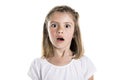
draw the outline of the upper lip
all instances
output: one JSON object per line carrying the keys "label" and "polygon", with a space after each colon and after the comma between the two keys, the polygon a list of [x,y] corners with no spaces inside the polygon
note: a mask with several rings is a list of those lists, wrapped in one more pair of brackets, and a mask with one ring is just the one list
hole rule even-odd
{"label": "upper lip", "polygon": [[63,36],[57,36],[57,38],[63,38]]}
{"label": "upper lip", "polygon": [[63,36],[57,36],[57,39],[61,39],[59,38],[64,39]]}

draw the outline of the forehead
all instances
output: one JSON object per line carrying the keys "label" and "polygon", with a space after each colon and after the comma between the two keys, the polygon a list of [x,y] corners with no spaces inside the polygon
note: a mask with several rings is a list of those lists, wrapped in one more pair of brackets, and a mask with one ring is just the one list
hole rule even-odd
{"label": "forehead", "polygon": [[55,12],[50,15],[48,20],[50,21],[54,20],[67,21],[74,22],[73,19],[73,17],[71,13],[67,12]]}
{"label": "forehead", "polygon": [[51,13],[52,14],[48,17],[50,18],[54,16],[60,15],[59,16],[67,15],[72,18],[73,18],[73,15],[69,12],[61,12],[58,11]]}

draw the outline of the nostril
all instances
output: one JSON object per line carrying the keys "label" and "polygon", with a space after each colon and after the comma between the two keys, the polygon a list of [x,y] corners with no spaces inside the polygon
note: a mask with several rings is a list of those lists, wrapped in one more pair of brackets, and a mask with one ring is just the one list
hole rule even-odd
{"label": "nostril", "polygon": [[58,33],[60,34],[63,33],[63,28],[62,27],[58,27],[57,32]]}
{"label": "nostril", "polygon": [[59,34],[64,32],[58,32]]}

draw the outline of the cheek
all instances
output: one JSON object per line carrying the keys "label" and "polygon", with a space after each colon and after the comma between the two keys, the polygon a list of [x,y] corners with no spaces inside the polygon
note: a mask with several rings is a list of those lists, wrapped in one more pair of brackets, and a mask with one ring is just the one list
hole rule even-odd
{"label": "cheek", "polygon": [[50,37],[54,37],[56,32],[55,30],[51,29],[49,29],[49,35]]}
{"label": "cheek", "polygon": [[68,35],[69,39],[72,39],[73,37],[72,33],[71,35]]}
{"label": "cheek", "polygon": [[74,31],[71,31],[67,32],[67,33],[66,37],[70,39],[74,38],[73,37]]}

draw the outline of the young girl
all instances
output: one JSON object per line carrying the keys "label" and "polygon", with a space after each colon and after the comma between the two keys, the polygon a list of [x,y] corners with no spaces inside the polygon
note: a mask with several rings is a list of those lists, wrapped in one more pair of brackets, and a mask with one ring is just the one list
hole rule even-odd
{"label": "young girl", "polygon": [[89,58],[84,55],[83,54],[83,49],[79,27],[78,21],[79,15],[76,11],[68,6],[56,6],[49,12],[45,19],[44,25],[43,28],[43,48],[42,57],[40,58],[35,59],[32,63],[30,68],[28,74],[32,79],[33,80],[93,80],[93,73],[95,72],[95,68],[93,64]]}

